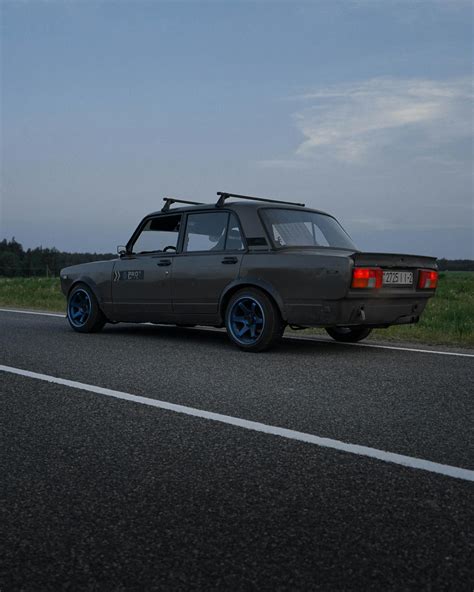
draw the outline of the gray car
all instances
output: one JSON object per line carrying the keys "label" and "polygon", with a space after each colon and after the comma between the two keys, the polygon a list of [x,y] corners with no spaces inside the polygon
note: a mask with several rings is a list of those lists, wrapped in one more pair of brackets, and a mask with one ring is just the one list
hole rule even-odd
{"label": "gray car", "polygon": [[187,326],[202,325],[226,327],[230,340],[244,350],[261,352],[279,341],[285,328],[323,327],[336,341],[355,342],[367,337],[373,328],[418,322],[429,298],[434,295],[438,279],[436,259],[423,256],[360,252],[336,219],[329,214],[294,203],[220,192],[217,204],[201,204],[167,197],[161,211],[149,214],[140,223],[125,247],[119,247],[119,258],[68,267],[61,271],[62,289],[67,298],[67,316],[72,329],[81,332],[97,332],[108,322],[149,322]]}

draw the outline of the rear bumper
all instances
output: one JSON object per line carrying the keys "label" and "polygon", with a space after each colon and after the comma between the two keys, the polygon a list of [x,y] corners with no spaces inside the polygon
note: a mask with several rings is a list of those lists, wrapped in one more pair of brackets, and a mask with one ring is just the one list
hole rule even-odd
{"label": "rear bumper", "polygon": [[287,323],[304,326],[320,326],[327,327],[359,325],[374,327],[386,327],[390,325],[417,323],[429,299],[425,297],[413,297],[410,298],[347,299],[336,301],[324,301],[313,305],[303,304],[297,304],[286,306]]}

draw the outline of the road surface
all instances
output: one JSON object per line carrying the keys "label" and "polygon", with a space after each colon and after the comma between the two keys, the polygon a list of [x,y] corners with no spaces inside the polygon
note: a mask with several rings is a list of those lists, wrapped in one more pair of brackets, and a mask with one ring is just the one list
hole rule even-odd
{"label": "road surface", "polygon": [[474,356],[415,351],[342,345],[322,340],[285,339],[279,350],[252,355],[233,348],[223,332],[147,325],[114,325],[93,336],[74,333],[60,316],[0,311],[1,547],[0,590],[390,590],[474,590],[474,449],[473,434]]}

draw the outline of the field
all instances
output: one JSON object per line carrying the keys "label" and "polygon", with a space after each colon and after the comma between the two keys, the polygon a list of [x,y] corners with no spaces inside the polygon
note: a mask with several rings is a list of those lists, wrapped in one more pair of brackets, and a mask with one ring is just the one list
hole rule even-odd
{"label": "field", "polygon": [[[416,325],[394,327],[374,331],[370,339],[426,343],[424,344],[444,344],[456,346],[474,346],[474,272],[442,272],[440,276],[440,282],[436,297],[429,302],[420,322]],[[15,307],[65,312],[65,300],[59,288],[59,278],[0,278],[0,306]],[[316,333],[320,331],[308,329],[303,333]]]}

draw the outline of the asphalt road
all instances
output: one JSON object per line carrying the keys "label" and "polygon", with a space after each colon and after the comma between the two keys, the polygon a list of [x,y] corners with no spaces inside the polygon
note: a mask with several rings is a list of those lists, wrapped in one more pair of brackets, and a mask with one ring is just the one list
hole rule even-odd
{"label": "asphalt road", "polygon": [[[0,590],[341,590],[474,590],[474,482],[297,440],[159,408],[7,372],[0,372],[1,480],[0,518],[1,540]],[[473,471],[474,467],[473,405],[474,358],[286,339],[279,350],[257,355],[240,352],[220,332],[144,325],[110,325],[100,334],[82,335],[72,332],[63,318],[0,312],[0,365],[56,377],[278,427]]]}

